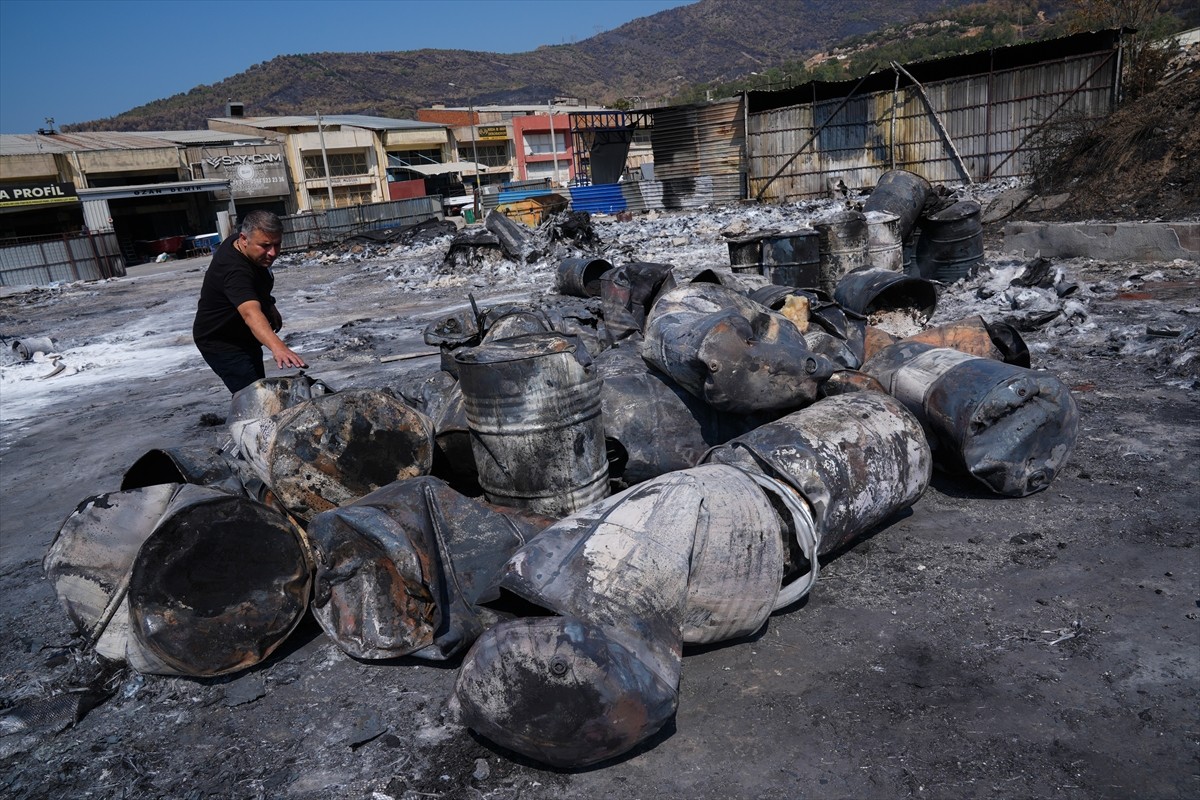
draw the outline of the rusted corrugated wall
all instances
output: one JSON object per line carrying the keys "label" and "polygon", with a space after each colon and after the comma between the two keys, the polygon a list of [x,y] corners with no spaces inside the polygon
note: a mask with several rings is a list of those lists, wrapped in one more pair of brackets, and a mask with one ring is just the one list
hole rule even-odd
{"label": "rusted corrugated wall", "polygon": [[655,182],[662,187],[661,207],[670,209],[695,207],[736,201],[745,197],[745,148],[746,138],[744,97],[717,102],[656,109],[649,112],[653,115],[652,140]]}
{"label": "rusted corrugated wall", "polygon": [[[1018,46],[988,53],[924,63],[897,71],[890,69],[871,76],[857,93],[851,93],[855,84],[810,84],[781,94],[793,104],[750,111],[747,124],[748,195],[778,202],[827,193],[830,181],[842,180],[849,188],[870,188],[887,169],[903,168],[921,175],[931,182],[949,184],[1027,175],[1042,123],[1071,115],[1100,116],[1112,111],[1119,61],[1116,32],[1101,32],[1049,42]],[[803,102],[805,92],[811,92],[812,101]],[[1037,59],[1035,63],[1013,63]]]}

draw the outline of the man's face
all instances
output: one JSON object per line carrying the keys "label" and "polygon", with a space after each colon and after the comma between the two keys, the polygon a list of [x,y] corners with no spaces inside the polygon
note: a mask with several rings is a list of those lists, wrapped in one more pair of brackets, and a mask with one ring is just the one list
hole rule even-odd
{"label": "man's face", "polygon": [[281,236],[273,236],[256,229],[249,235],[239,233],[240,250],[244,256],[254,263],[268,269],[279,255],[281,242]]}

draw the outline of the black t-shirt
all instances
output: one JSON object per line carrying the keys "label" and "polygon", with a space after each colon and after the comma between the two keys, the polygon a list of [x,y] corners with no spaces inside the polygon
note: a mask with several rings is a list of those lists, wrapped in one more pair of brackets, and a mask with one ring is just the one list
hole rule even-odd
{"label": "black t-shirt", "polygon": [[274,279],[269,269],[256,265],[244,257],[234,246],[237,233],[223,242],[218,248],[205,274],[193,327],[193,338],[199,350],[214,352],[261,351],[261,345],[243,320],[237,309],[243,302],[258,300],[265,311],[276,303],[271,295]]}

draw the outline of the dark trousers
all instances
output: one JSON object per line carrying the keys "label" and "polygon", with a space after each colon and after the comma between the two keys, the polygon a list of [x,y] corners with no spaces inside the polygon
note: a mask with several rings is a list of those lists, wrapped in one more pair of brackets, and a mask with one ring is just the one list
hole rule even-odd
{"label": "dark trousers", "polygon": [[265,370],[262,349],[257,349],[252,351],[226,352],[201,351],[202,357],[223,382],[230,392],[234,393],[256,381],[265,377]]}

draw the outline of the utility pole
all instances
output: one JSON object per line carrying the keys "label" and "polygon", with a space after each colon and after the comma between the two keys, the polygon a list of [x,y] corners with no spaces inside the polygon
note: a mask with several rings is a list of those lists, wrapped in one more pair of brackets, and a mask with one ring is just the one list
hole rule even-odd
{"label": "utility pole", "polygon": [[473,194],[474,200],[474,213],[477,220],[480,218],[480,194],[481,190],[480,183],[479,170],[480,166],[477,153],[476,143],[477,137],[475,112],[473,102],[469,103],[469,109],[471,128],[471,139],[473,159],[475,166],[475,186]]}
{"label": "utility pole", "polygon": [[549,117],[550,129],[550,135],[552,147],[553,159],[553,164],[554,184],[556,189],[560,184],[556,136],[554,124],[552,100],[548,100],[547,104]]}
{"label": "utility pole", "polygon": [[334,195],[332,187],[332,178],[330,172],[320,112],[318,110],[316,114],[320,145],[323,163],[327,186],[329,209],[332,210],[335,206]]}

